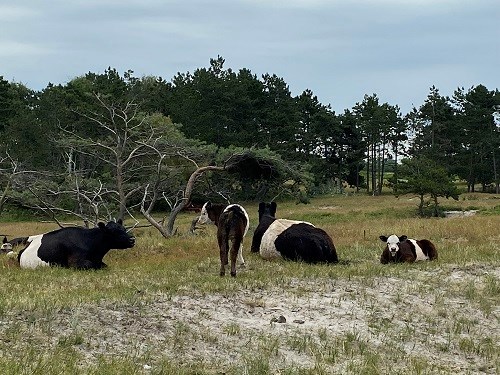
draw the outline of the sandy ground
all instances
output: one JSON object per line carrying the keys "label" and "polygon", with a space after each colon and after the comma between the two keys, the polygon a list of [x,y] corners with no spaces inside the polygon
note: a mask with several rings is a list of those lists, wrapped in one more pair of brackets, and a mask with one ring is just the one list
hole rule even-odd
{"label": "sandy ground", "polygon": [[[65,309],[34,323],[19,315],[12,316],[6,315],[0,323],[0,335],[13,324],[17,324],[33,342],[42,336],[49,339],[40,340],[48,349],[57,345],[63,338],[82,337],[74,346],[84,359],[83,363],[92,363],[100,356],[134,357],[145,373],[155,371],[155,358],[169,358],[180,363],[203,362],[216,373],[222,373],[225,367],[250,360],[252,355],[270,353],[274,374],[287,367],[313,368],[320,352],[336,345],[341,347],[335,360],[323,362],[332,373],[343,373],[350,362],[364,359],[359,350],[348,355],[344,345],[355,341],[358,348],[361,344],[382,356],[385,369],[397,370],[397,358],[401,356],[423,358],[438,369],[458,373],[495,373],[500,339],[500,306],[496,305],[488,315],[471,305],[465,296],[445,295],[424,285],[419,281],[406,283],[394,278],[364,279],[351,280],[295,280],[285,289],[276,287],[272,290],[241,290],[235,297],[218,294],[207,295],[190,291],[187,295],[166,296],[162,295],[138,296],[136,302],[125,306],[108,303]],[[500,279],[499,268],[451,269],[445,273],[450,283],[467,280],[480,282],[486,274]],[[460,341],[469,338],[472,342],[485,337],[494,342],[490,346],[496,347],[496,353],[486,355],[479,350],[466,350],[460,347]],[[25,345],[21,343],[12,343],[14,347]],[[465,328],[456,328],[460,321]]]}

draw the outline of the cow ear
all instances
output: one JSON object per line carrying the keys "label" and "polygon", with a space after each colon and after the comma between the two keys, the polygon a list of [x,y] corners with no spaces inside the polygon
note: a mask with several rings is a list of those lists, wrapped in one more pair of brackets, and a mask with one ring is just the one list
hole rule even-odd
{"label": "cow ear", "polygon": [[7,239],[4,235],[3,242],[4,244],[7,243]]}
{"label": "cow ear", "polygon": [[211,207],[212,204],[211,201],[207,201],[206,203],[206,207]]}
{"label": "cow ear", "polygon": [[266,204],[264,202],[260,202],[259,205],[259,211],[263,211],[265,208]]}
{"label": "cow ear", "polygon": [[123,225],[123,221],[120,217],[117,221],[117,224],[122,225]]}
{"label": "cow ear", "polygon": [[274,217],[277,209],[277,205],[276,202],[271,202],[270,205],[271,209],[271,213],[272,213]]}
{"label": "cow ear", "polygon": [[388,237],[383,235],[379,236],[380,240],[384,241],[382,242],[387,242]]}
{"label": "cow ear", "polygon": [[106,225],[102,222],[98,222],[98,227],[101,229],[105,229],[106,227]]}
{"label": "cow ear", "polygon": [[403,241],[407,240],[408,237],[405,235],[403,235],[399,237],[400,242],[405,242]]}

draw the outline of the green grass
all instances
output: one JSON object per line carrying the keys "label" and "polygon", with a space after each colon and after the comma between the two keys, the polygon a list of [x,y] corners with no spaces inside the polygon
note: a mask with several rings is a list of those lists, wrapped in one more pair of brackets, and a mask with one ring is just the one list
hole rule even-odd
{"label": "green grass", "polygon": [[[82,272],[58,268],[23,270],[4,256],[0,256],[0,366],[3,374],[219,374],[332,374],[394,374],[499,373],[500,363],[499,333],[484,327],[484,318],[498,329],[500,298],[500,247],[498,199],[476,193],[469,198],[453,202],[453,207],[464,209],[473,205],[480,211],[476,216],[454,219],[421,219],[413,216],[417,201],[409,197],[331,196],[312,200],[310,204],[278,203],[278,216],[311,222],[327,231],[334,240],[341,263],[333,266],[283,262],[267,262],[249,252],[252,233],[257,224],[257,204],[246,204],[251,220],[251,228],[244,244],[244,256],[248,266],[234,278],[218,276],[219,262],[214,227],[208,227],[196,235],[189,235],[188,230],[194,215],[182,214],[177,223],[179,235],[166,239],[150,228],[136,229],[137,245],[131,250],[112,250],[104,259],[110,268],[98,271]],[[290,304],[299,303],[298,310],[306,315],[306,325],[272,323],[268,314],[266,329],[257,331],[242,320],[228,320],[218,327],[206,325],[218,310],[200,307],[193,315],[188,305],[178,317],[154,308],[160,302],[166,306],[181,304],[179,296],[204,301],[218,295],[227,304],[239,297],[244,303],[235,306],[235,317],[250,311],[267,311],[273,307],[268,296],[289,292]],[[440,260],[416,264],[380,265],[379,260],[383,245],[377,236],[392,233],[430,239],[436,244]],[[367,328],[338,328],[336,319],[326,324],[319,321],[316,328],[307,328],[307,301],[318,297],[318,288],[332,296],[322,307],[325,315],[334,314],[335,318],[362,322]],[[19,237],[55,229],[52,223],[20,222],[1,222],[1,231]],[[116,336],[128,340],[119,347],[102,348],[98,337],[108,339]],[[80,311],[90,311],[96,325],[82,326]],[[458,371],[454,362],[439,359],[455,356],[468,364]],[[114,332],[119,327],[134,327],[148,335],[134,336],[132,331]],[[419,355],[421,348],[431,348],[437,357]],[[198,351],[201,345],[214,351],[208,356]],[[87,356],[91,350],[109,354]],[[60,327],[61,321],[68,322],[64,331]],[[136,327],[138,321],[148,327]],[[108,322],[102,327],[98,319]],[[228,353],[220,357],[213,354]]]}

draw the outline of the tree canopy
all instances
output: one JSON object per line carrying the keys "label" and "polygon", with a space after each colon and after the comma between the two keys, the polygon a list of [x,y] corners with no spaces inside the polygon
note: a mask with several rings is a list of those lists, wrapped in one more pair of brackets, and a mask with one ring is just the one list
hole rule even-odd
{"label": "tree canopy", "polygon": [[[189,198],[202,200],[209,196],[229,197],[233,200],[271,199],[280,194],[318,193],[343,190],[343,181],[375,195],[382,192],[389,166],[398,182],[416,161],[425,160],[440,174],[428,178],[459,178],[467,181],[469,192],[480,186],[482,191],[499,191],[498,154],[500,143],[500,92],[480,85],[467,89],[458,87],[451,98],[442,96],[433,85],[424,103],[403,116],[397,104],[382,103],[376,94],[365,95],[361,102],[339,114],[320,101],[310,88],[294,97],[283,78],[267,72],[259,77],[246,68],[235,70],[226,67],[224,58],[219,56],[210,60],[209,66],[190,72],[179,72],[169,81],[154,76],[136,77],[131,69],[121,74],[110,67],[102,73],[89,72],[64,84],[49,84],[40,92],[0,77],[0,209],[7,200],[25,207],[37,207],[47,211],[56,206],[81,214],[91,221],[101,214],[123,216],[135,210],[150,197],[153,185],[160,196],[155,207],[173,209],[186,191],[186,183],[196,170],[206,167],[217,167],[200,174]],[[232,155],[240,155],[239,164],[225,169]],[[408,185],[393,184],[398,193],[407,192]],[[230,173],[220,174],[215,171],[219,167]],[[89,207],[84,215],[84,201]]]}

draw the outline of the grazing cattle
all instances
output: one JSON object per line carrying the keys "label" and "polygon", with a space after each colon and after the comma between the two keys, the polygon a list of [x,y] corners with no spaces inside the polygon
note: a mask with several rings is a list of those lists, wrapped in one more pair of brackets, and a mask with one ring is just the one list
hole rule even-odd
{"label": "grazing cattle", "polygon": [[39,266],[48,266],[52,265],[82,269],[99,269],[107,266],[102,261],[104,256],[112,249],[126,249],[135,246],[135,237],[127,232],[122,223],[122,219],[116,222],[111,221],[106,224],[100,222],[97,227],[92,229],[80,228],[64,228],[43,234],[28,237],[27,247],[19,252],[18,259],[21,268],[35,268]]}
{"label": "grazing cattle", "polygon": [[[230,253],[231,265],[231,276],[236,277],[236,261],[244,267],[244,260],[242,254],[243,239],[247,232],[249,227],[249,218],[247,213],[242,206],[235,204],[228,205],[218,204],[213,204],[209,201],[204,204],[197,222],[199,224],[214,223],[217,227],[217,237],[220,254],[220,276],[225,276],[225,267],[228,263],[228,253]],[[231,241],[231,246],[229,249],[229,241]]]}
{"label": "grazing cattle", "polygon": [[338,259],[335,247],[331,238],[325,231],[307,222],[282,219],[276,219],[275,215],[277,206],[275,202],[267,203],[260,202],[259,207],[259,224],[254,233],[251,250],[253,252],[259,252],[262,258],[270,260],[274,258],[281,258],[298,261],[303,261],[309,263],[337,263]]}
{"label": "grazing cattle", "polygon": [[383,265],[391,262],[395,263],[404,262],[413,262],[423,260],[433,260],[438,258],[437,250],[431,241],[424,239],[420,240],[410,239],[405,235],[399,237],[394,234],[388,237],[383,235],[379,237],[386,245],[382,253],[380,261]]}

